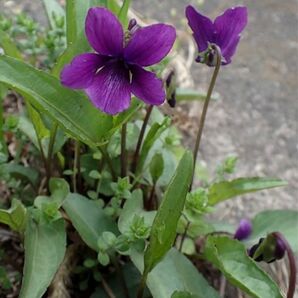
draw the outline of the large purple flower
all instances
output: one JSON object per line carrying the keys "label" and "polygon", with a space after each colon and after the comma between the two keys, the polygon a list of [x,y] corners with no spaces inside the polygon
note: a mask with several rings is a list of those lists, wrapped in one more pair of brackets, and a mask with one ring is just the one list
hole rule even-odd
{"label": "large purple flower", "polygon": [[196,11],[194,7],[191,6],[187,6],[186,11],[186,17],[193,32],[194,38],[197,44],[199,52],[202,53],[207,50],[210,44],[216,44],[220,48],[223,59],[222,62],[223,65],[231,63],[231,58],[234,54],[239,41],[241,33],[247,24],[247,7],[237,7],[228,9],[221,15],[216,18],[214,22],[205,16]]}
{"label": "large purple flower", "polygon": [[85,30],[88,41],[96,53],[86,53],[76,56],[70,64],[66,65],[61,73],[61,81],[64,86],[75,89],[84,89],[87,94],[94,105],[105,113],[112,114],[118,113],[128,108],[130,104],[131,93],[148,104],[155,105],[159,105],[163,103],[165,99],[165,93],[162,81],[157,78],[155,74],[144,69],[144,67],[150,66],[159,62],[168,54],[172,47],[176,37],[175,29],[171,26],[163,24],[156,24],[141,28],[134,27],[126,36],[120,23],[116,17],[106,8],[97,7],[89,9],[86,19]]}

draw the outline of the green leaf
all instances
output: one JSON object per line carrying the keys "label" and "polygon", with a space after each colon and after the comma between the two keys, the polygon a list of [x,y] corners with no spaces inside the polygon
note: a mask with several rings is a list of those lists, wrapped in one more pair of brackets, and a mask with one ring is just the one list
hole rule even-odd
{"label": "green leaf", "polygon": [[55,29],[57,27],[55,18],[65,18],[65,12],[64,10],[59,3],[55,0],[43,0],[43,4],[46,10],[49,22],[51,26],[51,28]]}
{"label": "green leaf", "polygon": [[282,298],[282,296],[277,285],[272,280],[265,272],[261,270],[253,260],[247,256],[246,250],[243,244],[238,241],[227,237],[209,236],[207,239],[204,254],[207,259],[224,274],[227,279],[234,285],[238,287],[252,297],[261,298]]}
{"label": "green leaf", "polygon": [[224,181],[214,184],[209,187],[209,204],[212,206],[218,203],[236,196],[244,194],[272,188],[277,187],[286,186],[287,182],[279,179],[273,178],[251,177],[253,178],[239,178],[234,180],[228,181]]}
{"label": "green leaf", "polygon": [[108,0],[107,3],[108,1],[107,5],[108,9],[112,11],[115,15],[119,15],[119,13],[121,9],[120,5],[119,5],[117,0]]}
{"label": "green leaf", "polygon": [[95,201],[92,201],[78,194],[69,194],[63,204],[63,208],[64,208],[72,223],[86,244],[90,247],[96,251],[98,251],[97,241],[103,232],[108,231],[112,232],[117,235],[119,233],[116,225],[112,219],[105,214],[103,210],[99,207]]}
{"label": "green leaf", "polygon": [[62,204],[63,200],[66,198],[70,191],[69,185],[68,184],[64,179],[60,178],[56,178],[52,177],[49,182],[49,188],[51,195],[52,200],[53,200],[59,203],[59,205]]}
{"label": "green leaf", "polygon": [[1,209],[0,210],[0,223],[8,225],[12,230],[19,232],[23,232],[25,228],[27,211],[24,205],[18,200],[17,199],[13,199],[11,208],[7,210]]}
{"label": "green leaf", "polygon": [[170,118],[166,117],[161,124],[157,123],[154,123],[151,127],[146,137],[142,146],[140,156],[137,167],[136,175],[138,176],[142,170],[151,147],[153,146],[156,140],[158,140],[162,133],[169,127],[170,123]]}
{"label": "green leaf", "polygon": [[10,38],[8,34],[1,30],[0,31],[0,47],[2,47],[6,55],[13,57],[17,59],[21,59],[22,58],[21,54],[17,48],[15,44]]}
{"label": "green leaf", "polygon": [[19,298],[41,298],[50,284],[64,257],[66,246],[66,239],[65,224],[63,219],[51,222],[36,223],[33,219],[30,218],[27,223],[25,235],[25,262],[24,266],[22,286]]}
{"label": "green leaf", "polygon": [[127,16],[128,12],[131,2],[131,0],[124,0],[122,6],[118,15],[119,20],[122,24],[124,28],[127,28],[128,22]]}
{"label": "green leaf", "polygon": [[145,211],[143,207],[143,195],[141,190],[137,188],[132,194],[131,198],[127,200],[121,212],[118,222],[118,227],[121,233],[123,234],[129,231],[134,219],[134,215],[139,215],[139,216],[144,218],[144,224],[147,226],[151,226],[153,221],[156,214],[156,211]]}
{"label": "green leaf", "polygon": [[28,167],[23,166],[15,163],[8,163],[0,165],[0,172],[4,173],[9,174],[15,178],[18,179],[27,180],[31,185],[36,186],[38,182],[39,174],[35,169]]}
{"label": "green leaf", "polygon": [[193,160],[191,152],[186,151],[183,156],[169,185],[166,191],[153,223],[150,235],[150,241],[144,256],[145,267],[144,276],[153,269],[156,264],[161,261],[161,260],[173,244],[176,236],[176,231],[178,222],[185,203],[185,199],[191,182],[193,166]]}
{"label": "green leaf", "polygon": [[185,291],[176,291],[172,294],[171,298],[197,298],[198,296]]}
{"label": "green leaf", "polygon": [[162,154],[158,153],[153,156],[153,157],[150,164],[150,173],[153,181],[155,184],[162,175],[164,170],[164,162]]}
{"label": "green leaf", "polygon": [[257,243],[261,237],[266,237],[267,234],[278,231],[286,238],[295,253],[298,253],[298,240],[297,236],[298,218],[298,211],[292,210],[268,210],[270,211],[265,211],[258,214],[256,216],[252,221],[253,226],[252,233],[250,237],[246,242],[247,246],[251,246]]}
{"label": "green leaf", "polygon": [[24,95],[28,95],[27,99],[30,100],[32,105],[36,107],[40,112],[44,112],[57,121],[70,135],[79,140],[92,146],[96,146],[101,144],[105,136],[113,126],[111,116],[101,113],[98,109],[94,108],[86,96],[81,93],[62,87],[59,80],[44,72],[37,70],[30,66],[22,62],[6,56],[0,56],[0,82],[2,82]]}
{"label": "green leaf", "polygon": [[[220,298],[219,294],[213,289],[199,272],[195,266],[182,254],[175,249],[173,247],[166,255],[164,259],[148,274],[147,285],[151,293],[154,298],[169,298],[176,291],[186,291],[197,296],[194,296],[197,298]],[[134,252],[131,256],[132,261],[141,273],[143,270],[143,258],[141,254]]]}

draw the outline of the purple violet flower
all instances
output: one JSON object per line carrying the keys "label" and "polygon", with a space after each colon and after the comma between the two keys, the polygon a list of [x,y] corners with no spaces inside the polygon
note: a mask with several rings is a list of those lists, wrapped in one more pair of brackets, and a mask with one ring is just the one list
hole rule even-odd
{"label": "purple violet flower", "polygon": [[152,72],[145,70],[144,67],[150,66],[159,62],[168,54],[174,43],[176,36],[175,30],[172,26],[164,24],[155,24],[142,28],[138,28],[136,24],[130,24],[131,29],[126,37],[120,21],[108,9],[100,7],[94,7],[89,10],[86,18],[85,27],[86,36],[90,44],[97,53],[86,53],[75,56],[71,63],[65,66],[61,73],[61,82],[64,86],[75,89],[83,89],[87,94],[94,105],[104,112],[112,115],[123,111],[129,107],[132,93],[146,103],[152,105],[159,105],[163,103],[165,99],[165,93],[162,81]]}
{"label": "purple violet flower", "polygon": [[252,231],[252,224],[249,220],[245,219],[242,219],[235,233],[234,238],[240,241],[241,241],[249,237]]}
{"label": "purple violet flower", "polygon": [[[228,9],[221,15],[216,18],[214,22],[205,16],[196,11],[195,8],[189,5],[186,9],[186,15],[189,25],[193,31],[193,35],[198,47],[199,53],[199,57],[197,58],[197,62],[203,62],[210,66],[214,66],[214,54],[209,51],[208,52],[210,44],[215,44],[220,48],[222,57],[222,66],[231,63],[231,58],[235,53],[240,37],[241,33],[247,24],[247,7],[237,7]],[[206,49],[208,53],[205,53]]]}

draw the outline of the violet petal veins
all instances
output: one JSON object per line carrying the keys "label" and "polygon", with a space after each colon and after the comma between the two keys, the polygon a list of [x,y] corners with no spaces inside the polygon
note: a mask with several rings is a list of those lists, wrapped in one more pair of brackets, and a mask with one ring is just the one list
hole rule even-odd
{"label": "violet petal veins", "polygon": [[222,54],[223,60],[222,64],[225,65],[231,63],[231,58],[235,53],[237,46],[239,42],[241,33],[247,25],[247,8],[242,6],[227,9],[224,13],[216,18],[214,22],[212,20],[196,11],[194,7],[190,6],[187,6],[186,11],[186,15],[190,28],[192,29],[194,38],[197,44],[199,53],[202,53],[207,50],[210,44],[216,44],[220,49]]}
{"label": "violet petal veins", "polygon": [[162,24],[157,24],[138,29],[130,35],[129,41],[125,40],[125,34],[121,24],[115,15],[106,8],[98,7],[89,9],[86,19],[85,26],[85,30],[88,41],[96,53],[85,53],[74,57],[71,63],[65,66],[60,75],[61,82],[64,86],[75,89],[83,89],[86,93],[95,107],[106,113],[113,115],[123,111],[129,107],[132,93],[147,104],[154,105],[159,105],[163,103],[165,99],[165,93],[162,81],[153,73],[148,71],[143,68],[160,62],[169,52],[173,46],[176,38],[176,32],[173,26]]}

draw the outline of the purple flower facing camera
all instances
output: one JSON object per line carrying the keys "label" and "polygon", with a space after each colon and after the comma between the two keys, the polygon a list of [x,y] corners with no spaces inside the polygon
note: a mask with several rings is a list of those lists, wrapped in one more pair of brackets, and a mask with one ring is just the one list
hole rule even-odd
{"label": "purple flower facing camera", "polygon": [[176,36],[176,31],[172,26],[164,24],[156,24],[141,28],[135,24],[130,24],[129,32],[125,35],[121,24],[115,15],[113,15],[107,8],[96,7],[89,10],[86,19],[85,30],[88,41],[96,53],[86,53],[76,56],[70,64],[66,65],[61,73],[61,83],[65,86],[74,89],[83,89],[89,97],[94,106],[106,113],[113,115],[123,111],[129,107],[132,93],[137,97],[146,103],[152,105],[159,105],[163,103],[165,99],[165,93],[162,82],[154,73],[144,69],[145,67],[153,65],[161,61],[170,51],[174,43]]}

